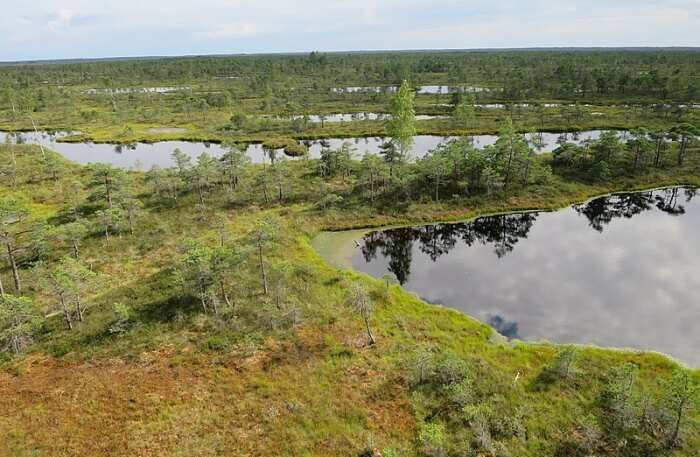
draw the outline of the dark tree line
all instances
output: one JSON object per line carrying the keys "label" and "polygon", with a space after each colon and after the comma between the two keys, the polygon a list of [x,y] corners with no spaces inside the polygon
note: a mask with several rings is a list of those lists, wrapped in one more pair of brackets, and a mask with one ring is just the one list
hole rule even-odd
{"label": "dark tree line", "polygon": [[504,90],[497,95],[517,100],[534,97],[563,97],[577,99],[627,97],[684,101],[697,101],[700,94],[700,83],[697,76],[700,65],[700,53],[694,50],[649,49],[645,50],[590,50],[463,51],[431,52],[332,53],[324,54],[315,52],[308,55],[275,55],[196,57],[43,63],[7,65],[0,66],[0,85],[20,92],[30,88],[75,85],[89,85],[103,87],[131,85],[152,82],[178,84],[193,81],[224,81],[228,78],[245,78],[251,92],[258,93],[286,80],[295,79],[305,81],[305,88],[325,91],[336,85],[369,85],[400,84],[404,79],[422,84],[482,82]]}

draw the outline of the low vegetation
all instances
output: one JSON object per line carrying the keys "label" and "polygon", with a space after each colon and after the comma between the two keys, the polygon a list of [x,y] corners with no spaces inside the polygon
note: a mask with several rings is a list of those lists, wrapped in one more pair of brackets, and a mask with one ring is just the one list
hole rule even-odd
{"label": "low vegetation", "polygon": [[[405,80],[416,90],[415,103],[416,113],[443,117],[418,121],[415,127],[418,134],[455,135],[496,133],[504,119],[511,117],[518,130],[571,131],[604,128],[631,129],[640,127],[669,129],[676,124],[698,121],[700,94],[697,51],[651,50],[628,52],[617,50],[522,51],[344,54],[212,57],[0,66],[0,129],[13,131],[64,130],[81,132],[65,140],[127,143],[179,139],[196,141],[268,141],[272,138],[293,139],[382,136],[392,134],[386,122],[365,120],[362,113],[389,114],[395,88]],[[329,121],[335,112],[359,115],[344,122]],[[428,85],[433,93],[417,90]]]}
{"label": "low vegetation", "polygon": [[[700,446],[700,372],[684,367],[660,354],[507,341],[488,326],[458,312],[428,304],[391,282],[331,267],[312,248],[309,241],[321,231],[423,221],[462,219],[490,212],[561,207],[605,192],[675,185],[700,186],[700,157],[695,123],[677,123],[666,129],[636,130],[625,140],[612,131],[577,147],[563,138],[554,154],[537,154],[534,142],[522,136],[509,116],[501,120],[497,144],[478,149],[468,137],[448,141],[417,161],[408,153],[415,129],[416,98],[406,81],[391,99],[390,139],[380,155],[354,156],[351,144],[323,151],[320,159],[288,159],[277,151],[284,139],[266,144],[267,162],[251,165],[240,142],[228,141],[222,158],[203,153],[194,159],[175,149],[172,167],[130,172],[104,164],[80,166],[36,145],[0,144],[0,236],[5,260],[0,276],[0,455],[137,455],[560,456],[692,456]],[[470,123],[469,102],[458,110],[456,122]],[[323,66],[326,57],[316,54],[308,58]]]}

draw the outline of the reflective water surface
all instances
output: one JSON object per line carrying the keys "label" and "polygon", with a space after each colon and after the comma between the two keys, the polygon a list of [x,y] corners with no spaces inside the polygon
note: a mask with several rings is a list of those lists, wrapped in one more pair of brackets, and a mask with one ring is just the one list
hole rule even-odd
{"label": "reflective water surface", "polygon": [[[310,115],[297,115],[291,116],[291,119],[302,119],[306,118],[309,122],[314,123],[350,122],[355,121],[382,121],[390,119],[391,115],[385,113],[363,112],[357,113],[338,113],[323,115],[314,114]],[[440,119],[450,117],[445,115],[431,115],[417,114],[415,116],[416,120],[423,120]]]}
{"label": "reflective water surface", "polygon": [[[220,145],[212,143],[177,141],[165,141],[153,143],[136,143],[127,145],[83,143],[63,143],[56,140],[76,132],[62,132],[50,133],[40,131],[19,133],[19,141],[32,144],[42,144],[71,160],[79,163],[102,162],[125,168],[150,169],[154,164],[163,167],[173,166],[172,153],[175,149],[179,149],[193,158],[204,152],[216,157],[223,154],[224,150]],[[337,138],[303,141],[309,148],[309,158],[319,158],[324,148],[338,149],[346,142],[352,146],[356,158],[360,158],[364,153],[379,154],[382,147],[389,139],[384,137],[357,137],[353,138]],[[585,140],[598,138],[603,131],[591,130],[566,134],[544,132],[525,135],[531,141],[536,135],[541,142],[537,147],[538,152],[551,152],[558,146],[558,142],[563,136],[567,140],[578,144]],[[414,144],[410,154],[413,159],[419,158],[451,138],[433,135],[419,135],[414,138]],[[250,144],[247,149],[247,153],[254,163],[261,163],[266,160],[265,152],[260,144]],[[494,135],[476,135],[472,137],[476,148],[494,144],[498,138]],[[7,134],[0,130],[0,142],[4,142]],[[277,156],[284,157],[283,153],[280,149]],[[627,132],[621,131],[620,135],[624,138]]]}
{"label": "reflective water surface", "polygon": [[[381,146],[386,143],[389,139],[385,137],[357,137],[355,138],[334,138],[318,140],[304,141],[309,147],[311,157],[320,157],[320,151],[325,147],[336,149],[341,147],[344,142],[350,142],[358,157],[367,152],[374,154],[380,154]],[[539,153],[552,152],[559,146],[558,142],[562,139],[577,144],[587,140],[594,140],[600,137],[603,131],[599,130],[591,130],[566,134],[546,132],[540,132],[525,135],[526,139],[532,142],[537,137],[538,142],[536,149]],[[444,142],[456,138],[433,135],[416,135],[414,141],[411,152],[412,158],[420,158]],[[472,135],[475,146],[479,148],[495,144],[498,137],[494,135]],[[627,135],[627,131],[619,131],[620,137],[624,139]]]}
{"label": "reflective water surface", "polygon": [[363,237],[351,257],[352,267],[377,277],[391,273],[407,288],[429,301],[457,309],[490,324],[507,337],[529,340],[548,340],[561,343],[577,343],[661,351],[696,367],[700,366],[700,202],[695,189],[673,188],[604,197],[557,212],[516,214],[480,218],[470,222],[402,228],[371,232]]}
{"label": "reflective water surface", "polygon": [[[458,92],[476,93],[479,92],[488,92],[495,91],[496,89],[479,86],[460,86],[438,85],[424,85],[416,87],[416,92],[420,94],[446,94]],[[332,88],[330,92],[339,93],[369,93],[396,92],[399,86],[352,86],[350,87],[340,87]]]}
{"label": "reflective water surface", "polygon": [[[126,145],[113,144],[81,143],[64,143],[57,141],[59,138],[67,136],[75,132],[63,132],[49,133],[41,132],[24,132],[19,135],[19,141],[30,144],[40,144],[61,154],[68,159],[78,163],[108,163],[122,168],[139,169],[149,169],[155,165],[166,167],[173,166],[172,154],[175,149],[179,149],[194,158],[204,152],[216,157],[221,156],[225,151],[219,144],[199,142],[173,141],[165,141],[153,143],[137,143]],[[253,162],[260,163],[266,158],[261,144],[250,144],[247,151]],[[4,142],[8,133],[0,131],[0,142]],[[283,155],[282,151],[278,151],[279,155]]]}
{"label": "reflective water surface", "polygon": [[179,87],[150,87],[128,88],[92,88],[84,90],[83,93],[90,95],[103,94],[121,94],[144,93],[154,93],[163,94],[192,89],[188,86],[181,86]]}

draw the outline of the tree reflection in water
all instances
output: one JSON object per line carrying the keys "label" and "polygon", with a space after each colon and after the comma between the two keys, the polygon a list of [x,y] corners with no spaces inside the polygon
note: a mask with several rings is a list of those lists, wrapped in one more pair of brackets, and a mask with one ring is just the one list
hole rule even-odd
{"label": "tree reflection in water", "polygon": [[388,261],[388,268],[402,285],[409,281],[413,244],[418,243],[419,249],[434,262],[441,256],[450,252],[460,240],[468,246],[478,243],[485,245],[493,244],[495,254],[500,258],[512,251],[519,240],[526,237],[538,215],[537,213],[516,213],[481,218],[465,223],[443,224],[415,227],[400,228],[370,233],[363,238],[362,251],[365,261],[369,262],[377,257],[378,250]]}
{"label": "tree reflection in water", "polygon": [[[431,302],[463,311],[482,320],[506,337],[531,340],[544,338],[560,342],[578,342],[658,349],[695,361],[698,357],[684,348],[688,340],[697,341],[695,328],[686,322],[697,322],[697,308],[689,305],[696,299],[686,285],[698,267],[696,251],[700,245],[692,237],[697,228],[699,204],[696,200],[697,189],[669,188],[660,190],[605,196],[552,214],[534,213],[499,215],[462,223],[400,228],[368,233],[352,261],[358,269],[380,277],[389,272],[403,285]],[[674,270],[685,282],[663,281],[664,275]],[[657,243],[648,242],[655,233],[669,234]],[[662,336],[651,329],[666,328]]]}
{"label": "tree reflection in water", "polygon": [[672,188],[664,189],[658,192],[655,196],[656,205],[658,209],[672,215],[678,215],[685,214],[685,207],[679,203],[681,193],[685,193],[685,203],[690,203],[695,196],[697,195],[698,189],[694,188],[690,189]]}
{"label": "tree reflection in water", "polygon": [[597,198],[584,204],[578,205],[574,205],[573,208],[577,213],[586,217],[589,221],[589,225],[598,232],[603,232],[603,228],[613,220],[617,218],[630,218],[645,211],[652,209],[653,205],[653,192],[644,192],[642,193],[620,194]]}
{"label": "tree reflection in water", "polygon": [[[478,243],[485,245],[493,245],[494,252],[500,259],[512,251],[518,242],[526,238],[539,214],[537,213],[515,213],[479,218],[471,222],[432,225],[391,229],[382,231],[371,232],[364,237],[362,245],[362,253],[366,263],[376,259],[379,252],[388,262],[388,270],[395,275],[398,281],[403,285],[409,280],[413,254],[413,246],[417,243],[420,251],[435,262],[442,256],[450,252],[460,241],[468,246]],[[677,187],[652,191],[611,195],[594,199],[587,203],[573,206],[574,211],[588,219],[590,227],[599,232],[603,232],[604,227],[619,218],[630,218],[643,212],[657,209],[671,215],[685,214],[683,202],[688,203],[697,195],[697,189],[686,189]]]}
{"label": "tree reflection in water", "polygon": [[655,207],[660,210],[671,215],[680,215],[685,213],[685,207],[680,203],[685,196],[685,203],[689,203],[697,194],[697,189],[686,189],[676,187],[652,191],[624,194],[618,194],[597,198],[587,203],[573,206],[574,210],[579,214],[585,216],[589,221],[589,225],[597,231],[602,232],[604,227],[615,219],[622,218],[630,218],[643,212],[651,210]]}

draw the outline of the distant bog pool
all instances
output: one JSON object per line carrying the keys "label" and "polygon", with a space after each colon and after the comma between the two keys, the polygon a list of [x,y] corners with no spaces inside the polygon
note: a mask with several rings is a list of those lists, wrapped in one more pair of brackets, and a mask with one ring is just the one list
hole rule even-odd
{"label": "distant bog pool", "polygon": [[[204,152],[218,158],[226,151],[220,144],[201,142],[175,141],[163,141],[152,143],[115,144],[82,142],[74,143],[60,142],[59,140],[77,132],[40,132],[25,132],[12,135],[12,141],[33,144],[40,144],[63,155],[70,160],[80,163],[108,163],[122,168],[149,169],[153,166],[168,167],[174,165],[172,154],[174,150],[178,149],[193,158]],[[309,147],[309,158],[319,158],[323,149],[328,148],[337,149],[348,143],[351,147],[355,158],[360,160],[364,153],[379,154],[383,145],[390,139],[385,137],[356,137],[352,138],[333,138],[314,140],[305,140],[301,142]],[[560,140],[565,139],[576,144],[581,144],[587,140],[599,138],[602,132],[598,129],[567,134],[543,132],[525,135],[529,142],[537,138],[537,152],[551,152],[558,147]],[[414,143],[409,154],[412,159],[422,157],[442,143],[453,138],[433,135],[419,135],[414,137]],[[268,159],[261,144],[250,143],[245,151],[254,163],[262,163]],[[480,148],[496,143],[497,135],[472,135],[475,146]],[[172,128],[162,128],[148,133],[183,133]],[[7,132],[0,131],[0,142],[6,142]],[[621,138],[626,138],[626,131],[619,131]],[[277,150],[278,156],[283,157],[283,150]]]}
{"label": "distant bog pool", "polygon": [[323,233],[314,242],[324,256],[337,264],[351,267],[379,278],[390,273],[407,289],[415,292],[427,301],[460,310],[489,324],[507,337],[533,341],[538,340],[660,351],[695,367],[700,367],[700,202],[696,189],[678,187],[659,190],[606,196],[556,212],[509,214],[482,218],[462,223],[429,225],[364,232]]}

